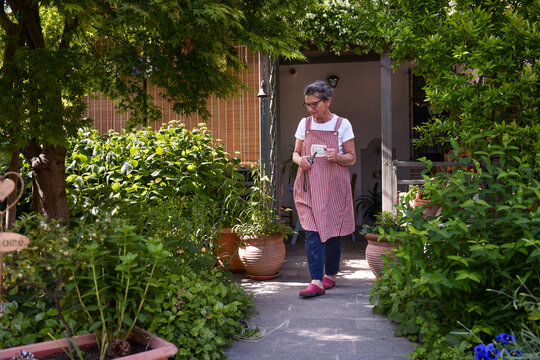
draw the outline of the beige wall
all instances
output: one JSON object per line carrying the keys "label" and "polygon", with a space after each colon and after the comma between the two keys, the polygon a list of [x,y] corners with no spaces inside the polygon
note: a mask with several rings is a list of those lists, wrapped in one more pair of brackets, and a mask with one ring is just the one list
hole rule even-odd
{"label": "beige wall", "polygon": [[[358,174],[355,194],[355,198],[367,193],[372,187],[375,182],[379,182],[379,191],[381,182],[375,173],[381,169],[380,156],[377,152],[376,140],[380,138],[380,63],[378,61],[322,64],[282,65],[280,69],[280,162],[285,161],[290,154],[290,147],[294,142],[294,133],[301,118],[310,114],[302,107],[303,97],[303,88],[308,84],[319,79],[325,79],[330,75],[337,75],[340,79],[333,96],[331,111],[336,114],[349,119],[353,127],[355,135],[355,144],[357,156],[357,163],[350,168],[350,172]],[[400,160],[409,160],[409,92],[408,67],[402,67],[393,75],[392,85],[393,146],[396,151],[396,158]],[[283,204],[292,204],[292,194],[285,186],[283,196]],[[284,175],[283,184],[287,186],[287,174]],[[290,69],[295,68],[295,74],[291,76]]]}

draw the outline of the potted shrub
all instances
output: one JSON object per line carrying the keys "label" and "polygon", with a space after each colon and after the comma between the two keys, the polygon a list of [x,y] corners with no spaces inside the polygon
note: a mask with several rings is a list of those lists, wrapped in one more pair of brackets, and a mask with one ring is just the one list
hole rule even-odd
{"label": "potted shrub", "polygon": [[[31,242],[28,248],[12,255],[6,262],[11,270],[8,283],[13,287],[37,288],[43,295],[51,298],[66,335],[64,339],[0,350],[0,360],[9,359],[21,350],[30,351],[38,358],[55,353],[66,351],[71,359],[82,359],[84,348],[97,345],[99,359],[111,358],[126,359],[166,359],[178,351],[175,346],[137,327],[145,316],[144,304],[150,300],[153,291],[160,291],[154,287],[159,276],[166,274],[165,261],[170,255],[159,241],[136,234],[133,227],[106,216],[94,222],[77,224],[67,229],[36,214],[23,219],[22,223]],[[132,354],[130,347],[138,343],[150,350],[139,354]],[[75,336],[72,328],[75,324],[79,333],[85,331],[91,334]]]}
{"label": "potted shrub", "polygon": [[394,237],[387,235],[393,231],[399,231],[403,228],[400,223],[399,216],[389,211],[383,211],[375,215],[375,222],[374,226],[364,225],[360,233],[365,236],[368,242],[366,249],[366,258],[369,267],[376,277],[381,277],[381,271],[384,267],[384,261],[383,256],[394,257],[393,250],[400,245],[399,240]]}
{"label": "potted shrub", "polygon": [[240,235],[241,243],[239,250],[239,257],[250,278],[263,280],[276,278],[279,274],[279,270],[285,258],[285,252],[284,237],[293,233],[293,229],[282,223],[273,205],[275,200],[270,194],[269,179],[257,169],[253,171],[254,185],[250,187],[245,209],[241,213],[239,224],[234,227],[235,232]]}

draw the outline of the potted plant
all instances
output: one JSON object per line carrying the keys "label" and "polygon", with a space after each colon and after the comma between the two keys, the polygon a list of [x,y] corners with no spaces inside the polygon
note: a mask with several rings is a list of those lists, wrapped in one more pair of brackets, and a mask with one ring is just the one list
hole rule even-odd
{"label": "potted plant", "polygon": [[368,242],[366,249],[366,258],[369,267],[376,277],[381,277],[381,271],[384,267],[384,260],[382,256],[393,257],[393,249],[397,248],[400,244],[398,239],[388,235],[392,231],[398,231],[402,230],[402,227],[399,216],[389,211],[383,211],[375,215],[375,222],[374,226],[366,225],[362,226],[361,234],[365,236]]}
{"label": "potted plant", "polygon": [[412,185],[406,195],[406,200],[412,208],[423,206],[422,215],[425,218],[431,217],[435,217],[439,216],[441,209],[439,205],[431,205],[432,195],[430,188],[421,187],[417,185]]}
{"label": "potted plant", "polygon": [[246,207],[242,212],[240,218],[240,223],[234,227],[234,231],[240,235],[241,243],[239,250],[239,258],[250,278],[263,280],[276,278],[279,274],[279,270],[285,258],[285,252],[284,237],[293,233],[293,229],[282,222],[273,206],[275,200],[270,194],[269,178],[257,169],[253,171],[254,183],[251,187],[247,198]]}
{"label": "potted plant", "polygon": [[[93,222],[77,224],[68,229],[37,215],[24,217],[22,223],[31,242],[28,248],[10,256],[6,261],[10,269],[8,283],[13,287],[36,289],[45,297],[49,297],[64,328],[66,338],[8,349],[0,350],[0,360],[9,359],[22,350],[29,351],[39,358],[55,353],[67,352],[71,359],[82,359],[84,348],[97,345],[99,359],[111,358],[124,359],[166,359],[178,351],[175,346],[139,328],[140,320],[145,316],[143,304],[151,300],[151,292],[160,290],[155,288],[157,278],[166,274],[165,262],[170,255],[158,240],[141,236],[134,232],[134,227],[125,225],[120,221],[105,216]],[[137,342],[150,350],[139,354],[132,354],[131,349]],[[78,332],[87,331],[87,335],[75,336],[72,328],[76,323]]]}

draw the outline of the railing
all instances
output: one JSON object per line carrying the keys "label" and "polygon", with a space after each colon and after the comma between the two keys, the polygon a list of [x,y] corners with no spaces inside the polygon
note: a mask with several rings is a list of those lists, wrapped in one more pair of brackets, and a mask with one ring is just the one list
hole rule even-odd
{"label": "railing", "polygon": [[[394,209],[398,202],[398,194],[397,189],[398,185],[421,185],[425,183],[425,179],[405,179],[399,180],[397,176],[397,167],[406,168],[424,169],[428,166],[423,162],[415,162],[407,161],[393,160],[392,173],[392,208]],[[462,163],[458,162],[432,162],[433,167],[451,167],[462,166]]]}

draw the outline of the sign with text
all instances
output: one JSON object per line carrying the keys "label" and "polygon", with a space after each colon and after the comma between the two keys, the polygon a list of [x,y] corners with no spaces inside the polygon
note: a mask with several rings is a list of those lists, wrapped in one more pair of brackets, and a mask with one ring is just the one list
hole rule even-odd
{"label": "sign with text", "polygon": [[0,232],[0,253],[10,252],[23,249],[27,247],[30,241],[26,236],[17,233],[9,232]]}

